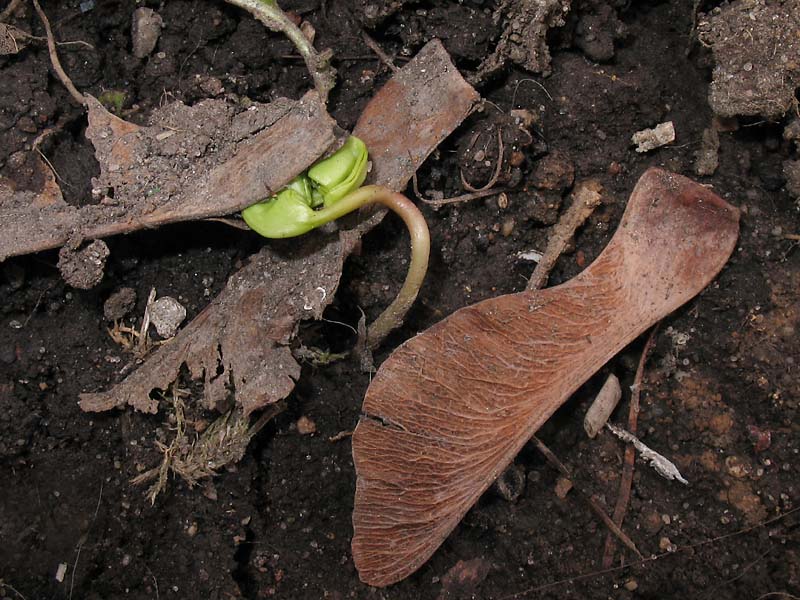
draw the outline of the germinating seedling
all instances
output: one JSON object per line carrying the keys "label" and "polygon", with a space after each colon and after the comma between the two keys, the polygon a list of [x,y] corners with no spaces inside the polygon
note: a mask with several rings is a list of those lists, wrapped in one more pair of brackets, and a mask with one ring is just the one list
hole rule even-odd
{"label": "germinating seedling", "polygon": [[247,225],[263,236],[269,238],[287,238],[301,235],[367,205],[378,203],[392,210],[402,218],[411,235],[411,259],[405,281],[396,298],[367,330],[367,347],[373,349],[394,329],[401,324],[406,313],[415,300],[426,273],[430,248],[429,232],[423,216],[417,208],[408,198],[383,186],[371,185],[361,187],[366,177],[368,158],[367,147],[358,137],[350,136],[343,146],[331,156],[317,163],[306,172],[298,176],[277,194],[242,211],[242,215]]}

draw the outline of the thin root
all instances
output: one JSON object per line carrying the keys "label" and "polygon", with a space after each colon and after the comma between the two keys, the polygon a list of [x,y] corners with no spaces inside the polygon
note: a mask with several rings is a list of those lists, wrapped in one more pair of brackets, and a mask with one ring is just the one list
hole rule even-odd
{"label": "thin root", "polygon": [[460,172],[461,184],[470,192],[481,192],[491,190],[497,182],[502,170],[504,150],[504,145],[502,139],[502,132],[499,128],[497,133],[498,143],[498,157],[494,172],[487,184],[480,188],[476,188],[466,181],[462,169]]}
{"label": "thin root", "polygon": [[438,207],[450,204],[469,201],[499,194],[511,190],[508,188],[494,188],[460,195],[455,197],[440,199],[430,199],[425,197],[420,193],[416,173],[413,174],[412,179],[413,190],[417,199],[426,204],[433,207]]}
{"label": "thin root", "polygon": [[[635,448],[629,443],[625,450],[623,468],[617,500],[614,511],[613,518],[615,525],[621,527],[625,516],[630,498],[635,461]],[[640,399],[640,393],[646,361],[655,341],[659,327],[658,323],[652,330],[643,349],[637,368],[634,380],[630,402],[628,425],[628,430],[635,435],[637,428]],[[613,561],[615,548],[614,539],[609,534],[606,538],[602,566],[609,569]]]}
{"label": "thin root", "polygon": [[12,0],[9,4],[3,11],[0,15],[0,22],[5,22],[16,10],[22,3],[23,0]]}
{"label": "thin root", "polygon": [[63,84],[76,102],[83,106],[86,106],[86,98],[77,89],[64,70],[58,57],[56,45],[49,20],[40,5],[38,0],[33,0],[34,7],[39,17],[42,22],[46,32],[48,49],[51,62],[54,70]]}

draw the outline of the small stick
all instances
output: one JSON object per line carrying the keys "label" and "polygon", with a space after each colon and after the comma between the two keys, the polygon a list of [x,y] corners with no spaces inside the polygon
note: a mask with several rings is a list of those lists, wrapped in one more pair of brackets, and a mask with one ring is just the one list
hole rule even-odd
{"label": "small stick", "polygon": [[353,434],[353,430],[343,430],[332,436],[328,437],[328,442],[333,443],[337,442],[352,436]]}
{"label": "small stick", "polygon": [[784,239],[786,239],[796,241],[800,241],[800,234],[784,234]]}
{"label": "small stick", "polygon": [[[635,449],[632,444],[628,444],[625,450],[623,468],[618,495],[613,515],[614,523],[618,526],[622,526],[630,498],[635,462]],[[659,327],[657,323],[649,335],[642,352],[637,368],[632,389],[628,421],[628,430],[635,435],[637,428],[640,405],[640,393],[645,365],[649,354],[654,344]],[[602,563],[603,568],[609,568],[613,561],[616,544],[611,536],[607,534]]]}
{"label": "small stick", "polygon": [[14,12],[18,8],[22,2],[22,0],[12,0],[9,4],[3,11],[0,15],[0,22],[6,21]]}
{"label": "small stick", "polygon": [[572,204],[561,217],[553,230],[544,253],[529,281],[526,289],[530,291],[542,288],[546,284],[550,272],[577,230],[592,213],[596,207],[600,204],[602,188],[598,181],[592,180],[579,182],[572,194]]}
{"label": "small stick", "polygon": [[[643,558],[634,543],[608,515],[594,497],[590,496],[575,485],[574,489],[588,504],[595,514],[600,518],[610,531],[609,536],[613,533],[623,544],[634,552],[639,558]],[[536,435],[531,438],[539,451],[545,458],[549,464],[555,468],[574,483],[574,479],[570,472],[567,468],[555,455]]]}
{"label": "small stick", "polygon": [[398,72],[399,68],[395,66],[391,57],[384,52],[380,46],[366,31],[362,29],[361,34],[362,34],[362,38],[365,43],[378,57],[382,63],[394,73]]}
{"label": "small stick", "polygon": [[57,54],[56,44],[48,18],[40,6],[38,0],[33,0],[33,4],[36,11],[45,28],[50,59],[54,70],[63,84],[76,102],[83,106],[86,106],[86,100],[83,94],[79,92],[63,69]]}

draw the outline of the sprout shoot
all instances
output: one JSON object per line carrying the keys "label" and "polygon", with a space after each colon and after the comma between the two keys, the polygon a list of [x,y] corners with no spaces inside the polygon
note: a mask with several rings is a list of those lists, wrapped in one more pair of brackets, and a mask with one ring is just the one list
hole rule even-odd
{"label": "sprout shoot", "polygon": [[405,281],[396,298],[368,329],[366,343],[369,350],[377,347],[388,334],[402,323],[404,317],[416,298],[427,271],[430,248],[429,232],[423,216],[417,208],[408,198],[385,187],[373,185],[360,187],[366,177],[367,163],[367,149],[361,140],[352,135],[343,146],[331,156],[311,167],[308,172],[297,177],[285,188],[273,197],[249,207],[242,212],[243,219],[254,230],[267,238],[286,238],[298,236],[368,205],[381,204],[401,216],[411,236],[411,258]]}

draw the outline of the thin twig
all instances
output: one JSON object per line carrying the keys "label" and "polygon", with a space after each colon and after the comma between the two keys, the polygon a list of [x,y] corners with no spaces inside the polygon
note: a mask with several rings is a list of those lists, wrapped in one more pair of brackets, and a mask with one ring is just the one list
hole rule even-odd
{"label": "thin twig", "polygon": [[352,436],[354,432],[353,430],[343,430],[332,436],[328,437],[328,442],[333,443],[337,442]]}
{"label": "thin twig", "polygon": [[800,234],[784,234],[784,239],[786,239],[796,241],[800,241]]}
{"label": "thin twig", "polygon": [[534,435],[531,439],[550,465],[558,470],[565,477],[571,480],[574,486],[575,492],[585,500],[596,515],[600,518],[610,531],[609,536],[613,534],[638,556],[643,558],[634,543],[608,515],[599,503],[591,496],[584,492],[576,485],[574,485],[574,479],[570,472],[566,467],[545,444]]}
{"label": "thin twig", "polygon": [[83,547],[88,539],[89,534],[97,518],[101,504],[103,494],[104,484],[103,480],[101,480],[100,489],[95,511],[91,521],[84,535],[79,540],[77,547],[76,557],[73,566],[70,579],[69,595],[68,596],[69,600],[72,600],[76,572],[82,550]]}
{"label": "thin twig", "polygon": [[[47,42],[47,37],[35,36],[21,29],[14,27],[14,34],[18,34],[22,38],[39,42]],[[73,40],[71,41],[66,41],[56,42],[56,46],[81,45],[91,50],[95,50],[95,47],[89,43],[83,40]],[[12,27],[11,25],[6,27]]]}
{"label": "thin twig", "polygon": [[156,600],[159,600],[159,593],[158,584],[157,580],[155,576],[147,565],[145,565],[145,569],[147,570],[153,581],[155,590],[155,594]]}
{"label": "thin twig", "polygon": [[[630,402],[628,422],[628,430],[635,435],[637,430],[640,405],[640,395],[645,365],[649,354],[653,347],[660,324],[656,324],[649,335],[641,354],[634,380]],[[632,444],[628,444],[625,450],[623,467],[618,494],[613,516],[614,523],[618,526],[622,525],[627,509],[631,493],[635,462],[635,449]],[[606,538],[602,564],[603,568],[609,568],[612,564],[616,547],[614,540],[609,534]]]}
{"label": "thin twig", "polygon": [[592,213],[596,207],[600,204],[602,188],[599,183],[594,180],[586,180],[577,184],[572,194],[572,204],[562,215],[549,237],[547,246],[530,279],[526,289],[530,291],[542,288],[546,283],[550,272],[577,230]]}
{"label": "thin twig", "polygon": [[6,21],[21,4],[23,0],[12,0],[9,4],[3,11],[0,15],[0,22]]}
{"label": "thin twig", "polygon": [[143,356],[147,353],[149,346],[149,339],[148,332],[150,324],[150,309],[156,298],[156,288],[151,288],[145,308],[141,325],[137,339],[136,348],[136,352],[139,356]]}
{"label": "thin twig", "polygon": [[394,73],[398,72],[399,68],[395,66],[391,57],[385,53],[378,43],[362,28],[361,35],[362,33],[362,38],[365,43],[378,57],[382,63]]}
{"label": "thin twig", "polygon": [[63,69],[57,54],[56,44],[48,18],[40,6],[38,0],[33,0],[33,4],[36,11],[45,28],[50,59],[54,70],[63,84],[76,102],[86,107],[86,98],[77,89],[71,80]]}

